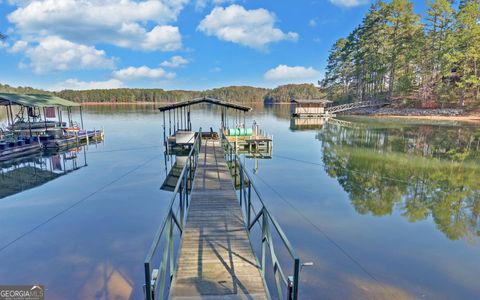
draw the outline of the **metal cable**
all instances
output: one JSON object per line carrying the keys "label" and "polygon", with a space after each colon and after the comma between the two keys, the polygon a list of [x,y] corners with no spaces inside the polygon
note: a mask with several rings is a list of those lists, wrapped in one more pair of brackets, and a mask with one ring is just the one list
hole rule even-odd
{"label": "metal cable", "polygon": [[[369,175],[371,174],[366,174],[363,172],[358,171],[354,170],[348,170],[351,172],[359,174],[364,176],[375,177],[383,178],[388,180],[409,184],[412,182],[408,181],[390,177],[375,175],[376,174]],[[325,168],[327,166],[323,163],[321,163],[303,160],[286,156],[279,155],[275,155],[275,157],[281,158],[283,159],[290,160],[303,163],[312,165],[321,166]],[[414,179],[420,180],[420,178],[411,178]],[[347,168],[342,168],[345,169]]]}
{"label": "metal cable", "polygon": [[115,179],[104,185],[99,188],[93,192],[77,201],[72,204],[49,218],[32,228],[6,244],[0,247],[0,252],[1,252],[10,246],[39,228],[47,224],[56,218],[67,212],[93,196],[99,192],[116,183],[139,169],[143,167],[152,161],[158,158],[158,155],[157,155],[145,161],[141,164],[123,174]]}
{"label": "metal cable", "polygon": [[381,282],[358,261],[350,254],[339,244],[332,238],[321,228],[316,224],[306,215],[288,200],[285,197],[269,184],[261,177],[257,174],[253,174],[261,181],[274,193],[283,201],[288,205],[308,223],[324,236],[327,240],[339,250],[351,261],[355,264],[366,274],[372,279],[380,285],[383,289],[387,290],[383,283]]}

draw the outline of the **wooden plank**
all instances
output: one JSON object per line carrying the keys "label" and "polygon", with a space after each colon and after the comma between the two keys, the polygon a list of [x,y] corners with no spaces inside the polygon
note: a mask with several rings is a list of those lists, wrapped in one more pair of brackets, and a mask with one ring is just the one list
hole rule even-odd
{"label": "wooden plank", "polygon": [[229,169],[223,155],[223,150],[218,140],[203,140],[202,145],[202,150],[199,156],[199,162],[196,171],[186,223],[184,230],[178,261],[177,269],[170,291],[170,299],[268,299],[263,280],[260,273],[260,269],[252,248],[237,199]]}

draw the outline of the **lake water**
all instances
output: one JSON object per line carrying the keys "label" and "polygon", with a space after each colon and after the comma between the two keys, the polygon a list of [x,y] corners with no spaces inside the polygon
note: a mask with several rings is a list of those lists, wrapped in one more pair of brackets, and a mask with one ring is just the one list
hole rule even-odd
{"label": "lake water", "polygon": [[[279,106],[257,107],[245,118],[248,125],[254,120],[274,138],[273,159],[245,160],[247,167],[270,210],[279,222],[303,261],[315,263],[301,272],[300,299],[478,299],[480,295],[480,146],[480,128],[475,125],[346,117],[322,124],[297,124],[289,118],[288,106]],[[166,175],[161,114],[152,106],[86,107],[84,117],[86,128],[105,128],[106,139],[103,143],[86,147],[75,152],[46,155],[2,165],[0,200],[0,284],[44,284],[47,290],[47,299],[143,299],[143,261],[157,229],[163,220],[171,193],[160,189]],[[193,128],[219,128],[220,110],[204,106],[192,110]]]}

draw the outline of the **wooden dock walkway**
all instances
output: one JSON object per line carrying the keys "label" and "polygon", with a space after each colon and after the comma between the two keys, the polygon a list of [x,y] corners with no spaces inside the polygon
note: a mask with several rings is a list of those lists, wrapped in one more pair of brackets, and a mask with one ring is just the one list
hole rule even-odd
{"label": "wooden dock walkway", "polygon": [[203,140],[197,168],[191,194],[191,200],[182,239],[177,268],[170,292],[170,299],[268,299],[267,294],[258,263],[253,251],[240,207],[238,203],[229,169],[224,157],[224,152],[219,140]]}

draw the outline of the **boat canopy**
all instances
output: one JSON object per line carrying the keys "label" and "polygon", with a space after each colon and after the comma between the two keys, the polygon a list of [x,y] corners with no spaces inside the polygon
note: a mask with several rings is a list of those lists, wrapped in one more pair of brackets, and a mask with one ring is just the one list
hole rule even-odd
{"label": "boat canopy", "polygon": [[24,94],[4,93],[0,93],[0,105],[19,105],[27,107],[77,107],[82,105],[56,96],[51,95],[37,94]]}
{"label": "boat canopy", "polygon": [[291,102],[301,104],[320,104],[322,105],[332,103],[334,102],[329,100],[323,99],[292,99]]}

